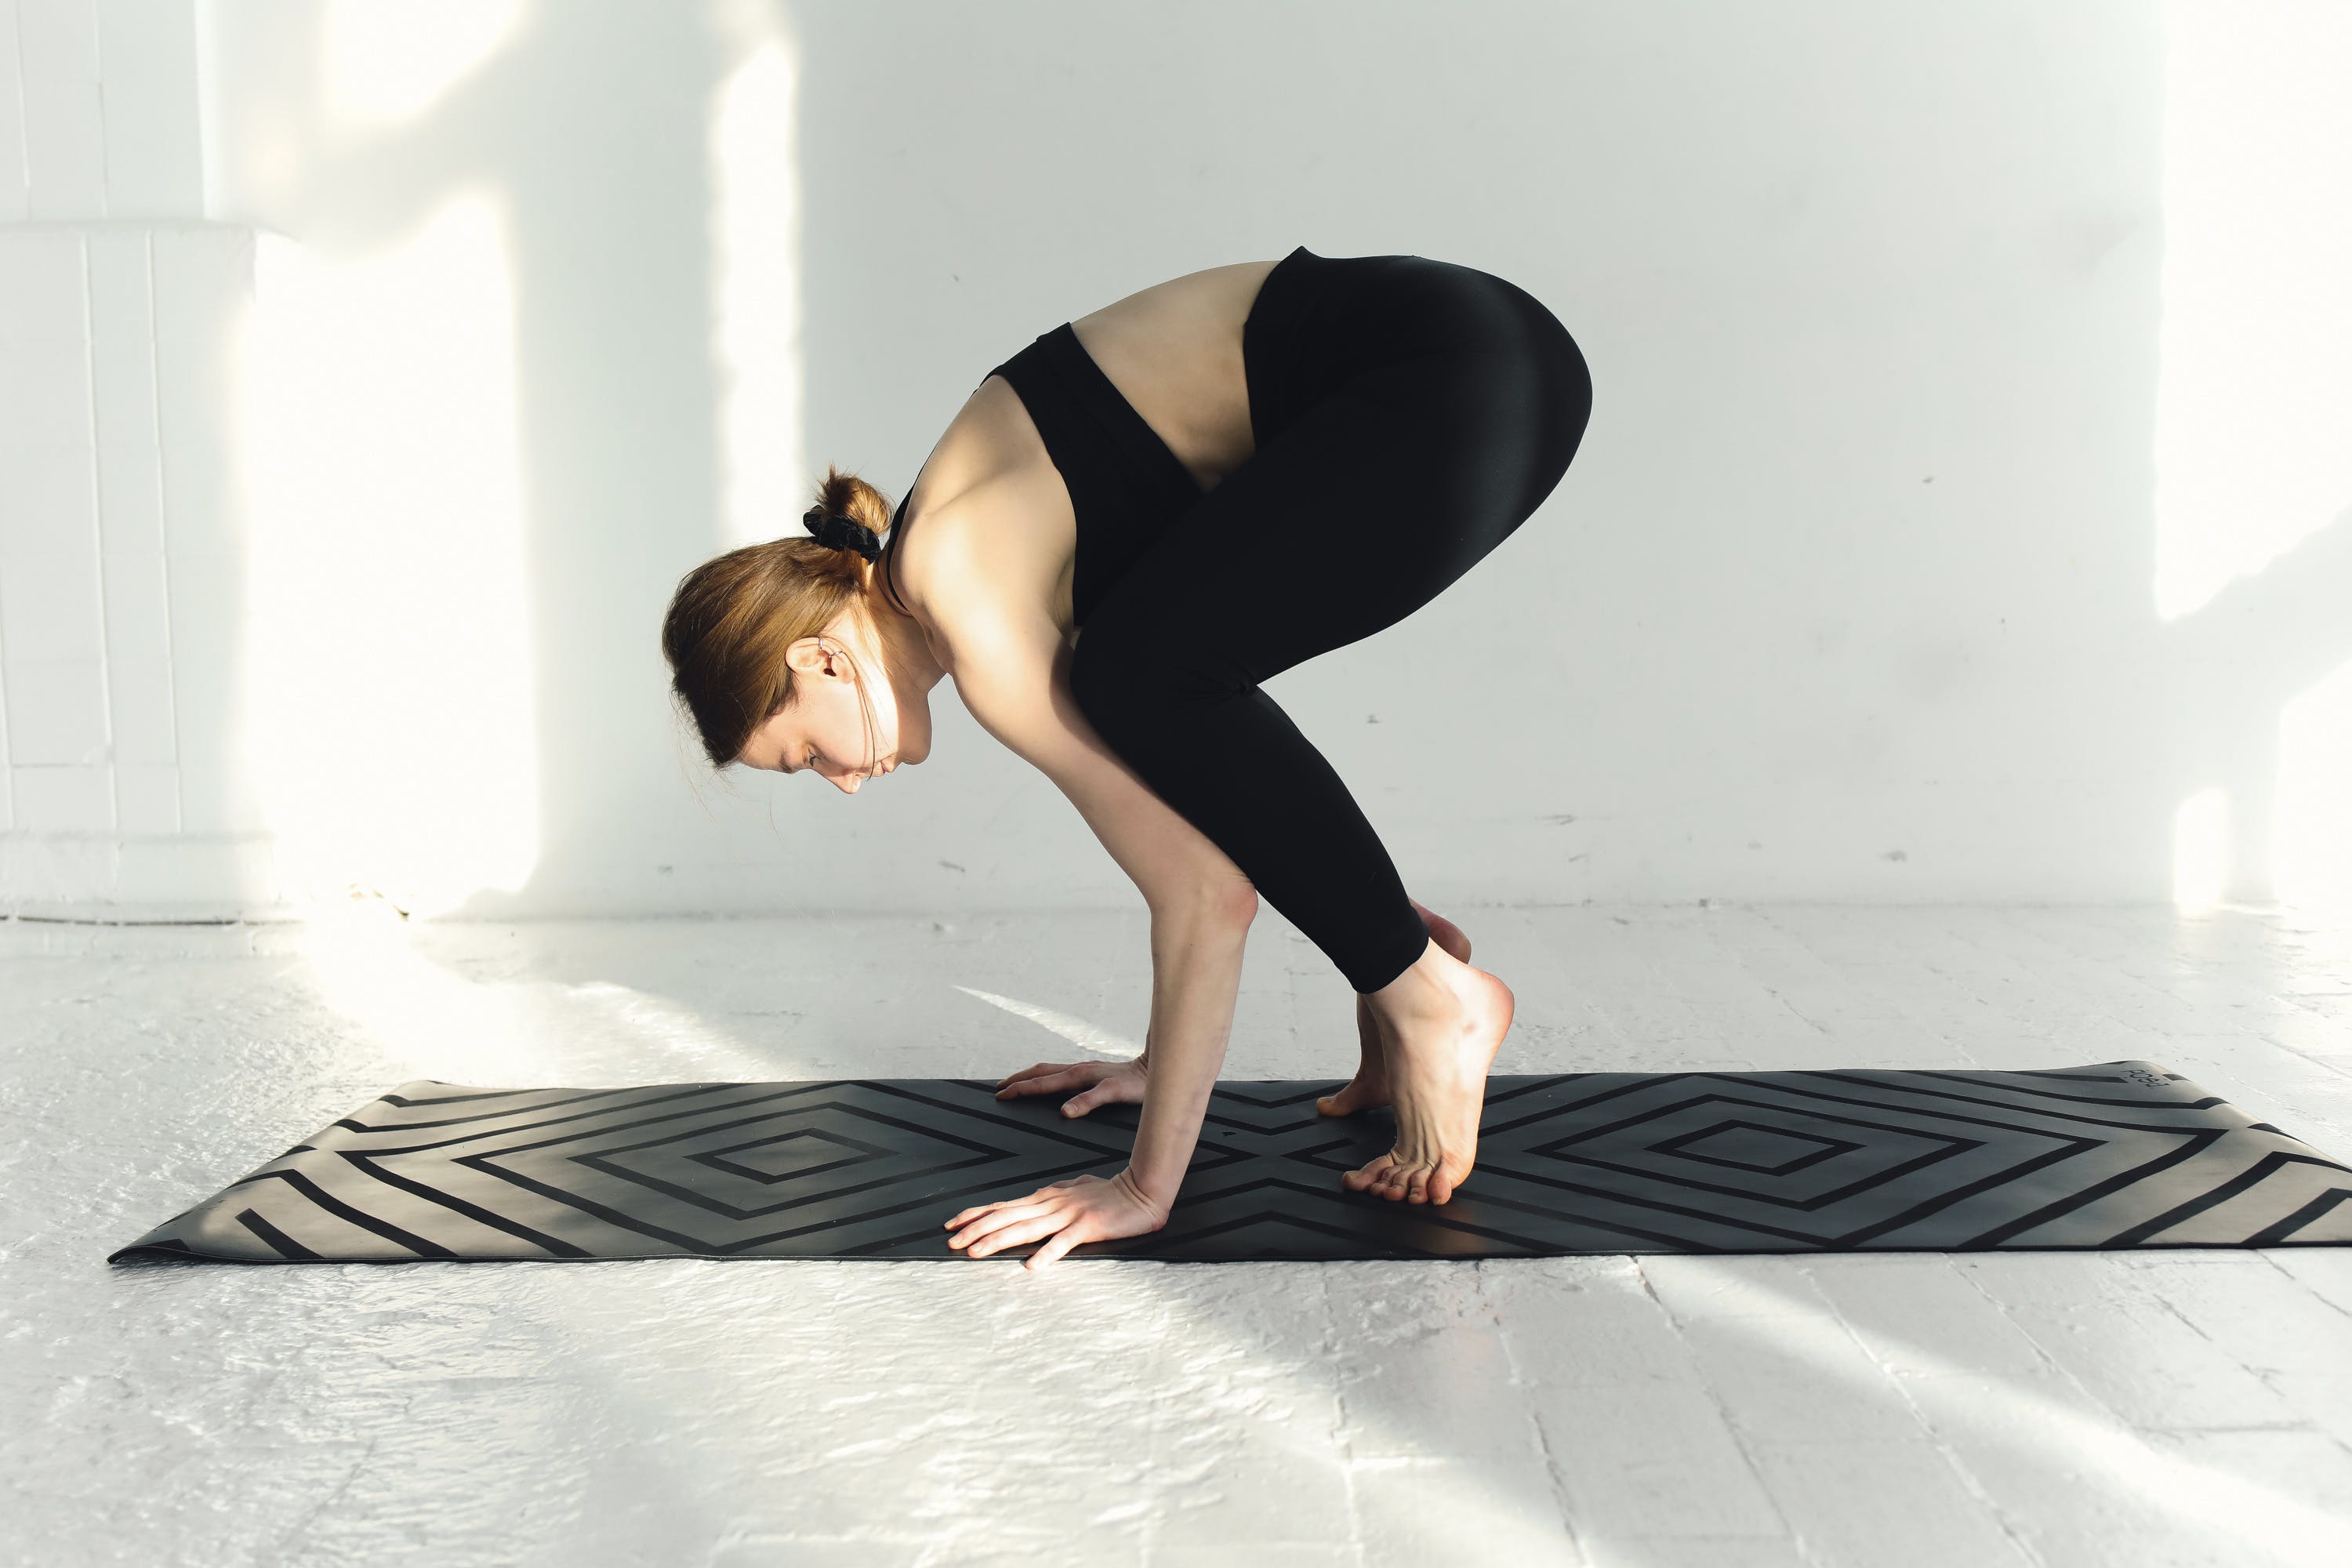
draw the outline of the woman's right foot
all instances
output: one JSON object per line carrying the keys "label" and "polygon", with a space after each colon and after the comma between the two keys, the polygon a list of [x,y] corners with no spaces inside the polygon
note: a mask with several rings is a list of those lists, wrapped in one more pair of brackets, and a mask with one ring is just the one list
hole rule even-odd
{"label": "woman's right foot", "polygon": [[1413,967],[1378,994],[1397,1123],[1393,1149],[1341,1177],[1343,1186],[1394,1201],[1444,1205],[1474,1168],[1488,1072],[1513,1017],[1515,998],[1500,978],[1445,955],[1432,943]]}
{"label": "woman's right foot", "polygon": [[[1394,1103],[1388,1070],[1388,1048],[1377,1016],[1365,994],[1357,994],[1356,1015],[1360,1036],[1360,1068],[1354,1079],[1339,1091],[1317,1099],[1317,1109],[1320,1114],[1340,1116]],[[1413,900],[1413,905],[1432,940],[1453,958],[1466,963],[1472,948],[1468,937],[1456,924]]]}

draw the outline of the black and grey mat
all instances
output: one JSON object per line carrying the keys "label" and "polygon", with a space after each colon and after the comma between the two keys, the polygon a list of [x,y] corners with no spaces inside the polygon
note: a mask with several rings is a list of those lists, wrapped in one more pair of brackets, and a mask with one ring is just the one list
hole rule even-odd
{"label": "black and grey mat", "polygon": [[[1517,1076],[1490,1079],[1475,1172],[1447,1205],[1409,1205],[1345,1190],[1339,1178],[1389,1147],[1394,1122],[1386,1110],[1334,1121],[1313,1108],[1337,1081],[1219,1083],[1182,1194],[1161,1232],[1068,1254],[1198,1260],[1463,1258],[1591,1254],[2352,1245],[2352,1171],[2157,1065],[2129,1060],[2063,1070],[1880,1070]],[[695,1257],[957,1258],[941,1223],[956,1211],[1082,1173],[1113,1173],[1126,1163],[1138,1108],[1119,1105],[1066,1120],[1056,1094],[1000,1102],[985,1080],[888,1079],[508,1090],[414,1081],[356,1111],[110,1257],[256,1262]]]}

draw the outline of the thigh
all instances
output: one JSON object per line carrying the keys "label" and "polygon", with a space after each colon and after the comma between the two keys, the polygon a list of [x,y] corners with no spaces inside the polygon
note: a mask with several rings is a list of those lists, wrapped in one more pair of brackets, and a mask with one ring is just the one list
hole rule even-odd
{"label": "thigh", "polygon": [[1079,637],[1079,652],[1180,665],[1189,679],[1220,690],[1262,682],[1305,659],[1361,639],[1401,621],[1451,584],[1510,535],[1556,486],[1580,443],[1591,401],[1582,357],[1547,312],[1551,335],[1533,331],[1466,349],[1389,362],[1360,372],[1323,394],[1169,527],[1104,595]]}

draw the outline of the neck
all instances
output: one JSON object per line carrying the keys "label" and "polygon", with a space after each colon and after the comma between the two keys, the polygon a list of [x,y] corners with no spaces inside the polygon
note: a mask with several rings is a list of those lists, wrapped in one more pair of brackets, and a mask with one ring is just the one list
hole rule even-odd
{"label": "neck", "polygon": [[919,623],[910,615],[897,608],[877,588],[868,595],[866,607],[871,616],[893,684],[905,693],[926,693],[949,673],[935,657]]}

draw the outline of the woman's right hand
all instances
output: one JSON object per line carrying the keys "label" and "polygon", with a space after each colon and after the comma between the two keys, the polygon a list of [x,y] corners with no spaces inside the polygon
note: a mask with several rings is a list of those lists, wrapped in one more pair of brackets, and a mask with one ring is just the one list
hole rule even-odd
{"label": "woman's right hand", "polygon": [[1061,1106],[1065,1116],[1078,1117],[1105,1103],[1139,1103],[1144,1100],[1149,1076],[1148,1052],[1126,1061],[1090,1061],[1069,1064],[1037,1063],[1001,1080],[995,1097],[1001,1099],[1082,1089]]}

